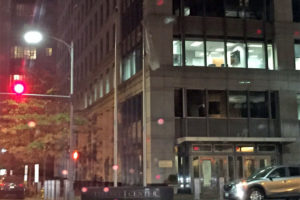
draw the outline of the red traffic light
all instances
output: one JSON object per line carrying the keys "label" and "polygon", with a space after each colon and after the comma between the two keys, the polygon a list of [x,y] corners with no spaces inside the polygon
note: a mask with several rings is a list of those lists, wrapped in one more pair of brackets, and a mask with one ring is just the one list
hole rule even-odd
{"label": "red traffic light", "polygon": [[13,92],[19,95],[23,94],[25,91],[25,84],[24,83],[20,81],[16,81],[15,83],[14,81],[13,88]]}
{"label": "red traffic light", "polygon": [[72,158],[74,161],[78,160],[79,156],[79,154],[77,150],[76,150],[75,151],[74,150],[72,154]]}

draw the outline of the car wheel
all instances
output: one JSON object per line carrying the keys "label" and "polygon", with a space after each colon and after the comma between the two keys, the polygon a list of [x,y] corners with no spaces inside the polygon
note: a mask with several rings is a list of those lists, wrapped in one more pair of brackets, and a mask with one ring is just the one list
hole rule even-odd
{"label": "car wheel", "polygon": [[266,197],[264,197],[264,193],[261,189],[257,188],[251,188],[248,194],[248,198],[246,199],[251,200],[262,200]]}

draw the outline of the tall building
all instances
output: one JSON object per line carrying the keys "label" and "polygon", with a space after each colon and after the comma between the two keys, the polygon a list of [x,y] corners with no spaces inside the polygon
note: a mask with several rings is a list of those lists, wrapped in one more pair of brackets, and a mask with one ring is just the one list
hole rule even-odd
{"label": "tall building", "polygon": [[[77,171],[77,180],[94,180],[113,181],[114,92],[117,92],[118,112],[118,181],[125,185],[142,185],[145,178],[147,184],[164,184],[172,174],[177,175],[180,189],[194,192],[194,178],[200,178],[202,196],[219,196],[219,184],[223,177],[226,182],[234,179],[246,177],[258,168],[273,164],[286,163],[299,163],[300,75],[300,35],[299,0],[172,0],[145,1],[139,0],[84,0],[78,1],[66,0],[60,2],[59,37],[75,44],[75,98],[77,111],[88,118],[89,131],[78,132],[78,147],[82,154]],[[61,66],[68,66],[68,57],[61,56]],[[115,77],[117,81],[117,91],[114,86]],[[142,165],[146,159],[145,172]],[[145,132],[146,137],[143,137],[143,125]],[[117,72],[113,73],[116,65]]]}

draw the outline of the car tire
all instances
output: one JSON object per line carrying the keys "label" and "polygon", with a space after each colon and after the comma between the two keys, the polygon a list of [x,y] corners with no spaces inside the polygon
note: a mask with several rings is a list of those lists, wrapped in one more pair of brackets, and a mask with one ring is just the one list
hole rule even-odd
{"label": "car tire", "polygon": [[247,200],[263,200],[265,199],[265,195],[263,190],[259,188],[251,188],[248,193]]}

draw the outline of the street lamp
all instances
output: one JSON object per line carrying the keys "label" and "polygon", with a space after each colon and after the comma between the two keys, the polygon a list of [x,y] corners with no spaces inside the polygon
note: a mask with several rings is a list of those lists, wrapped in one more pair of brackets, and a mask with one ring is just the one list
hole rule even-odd
{"label": "street lamp", "polygon": [[[74,191],[73,184],[74,186],[75,175],[74,170],[75,164],[72,159],[72,155],[71,155],[74,150],[76,144],[75,143],[75,138],[73,134],[73,126],[74,116],[73,101],[74,85],[73,87],[74,66],[74,45],[72,40],[70,44],[63,40],[52,36],[47,36],[50,38],[66,46],[69,52],[70,58],[70,93],[68,97],[69,97],[70,101],[70,125],[69,146],[69,162],[68,177],[69,181],[68,192],[68,198],[69,200],[73,200],[74,198]],[[43,34],[40,32],[36,30],[32,31],[29,31],[24,34],[24,40],[29,44],[36,44],[40,43],[43,39]],[[59,95],[53,95],[53,97],[59,97]],[[60,97],[65,98],[65,95]],[[47,95],[50,96],[51,98],[51,95]]]}

